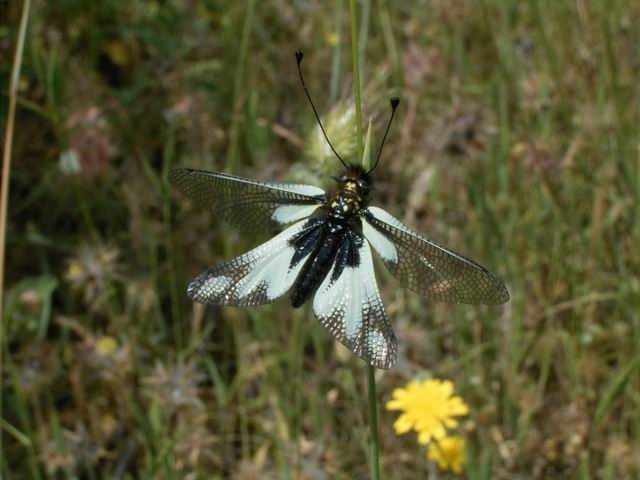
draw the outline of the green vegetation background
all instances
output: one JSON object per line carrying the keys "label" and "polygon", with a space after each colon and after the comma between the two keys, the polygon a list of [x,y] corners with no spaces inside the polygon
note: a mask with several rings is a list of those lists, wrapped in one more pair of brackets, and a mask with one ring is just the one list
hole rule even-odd
{"label": "green vegetation background", "polygon": [[[324,181],[339,164],[319,153],[313,117],[296,77],[294,49],[304,49],[307,81],[322,113],[334,108],[337,122],[352,100],[347,4],[340,1],[128,1],[36,0],[32,8],[18,106],[9,210],[2,383],[3,401],[1,471],[2,478],[365,478],[369,470],[365,364],[338,348],[305,307],[294,312],[285,300],[252,310],[203,308],[185,298],[185,285],[198,271],[264,241],[226,227],[170,190],[165,178],[170,167],[180,164],[271,180]],[[377,203],[433,238],[480,261],[505,279],[513,299],[502,308],[435,305],[403,290],[382,268],[377,277],[400,344],[398,365],[378,377],[378,399],[382,406],[393,389],[416,377],[451,378],[472,411],[461,431],[468,441],[468,478],[640,478],[640,29],[640,4],[626,1],[484,0],[394,2],[363,0],[361,6],[363,109],[380,134],[388,115],[388,96],[396,94],[403,100],[378,172]],[[379,415],[383,478],[446,478],[427,462],[413,435],[395,436],[391,411]],[[6,125],[6,93],[22,2],[2,2],[2,128]]]}

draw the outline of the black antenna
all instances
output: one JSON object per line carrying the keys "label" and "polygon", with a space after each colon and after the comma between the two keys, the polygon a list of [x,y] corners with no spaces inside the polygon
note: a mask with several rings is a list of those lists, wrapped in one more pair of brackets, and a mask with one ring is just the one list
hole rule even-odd
{"label": "black antenna", "polygon": [[389,121],[384,135],[380,146],[378,155],[375,163],[371,169],[366,174],[370,174],[376,167],[380,159],[383,147],[389,131],[396,109],[398,106],[400,101],[398,97],[392,97],[390,100],[391,107],[392,109],[392,113]]}
{"label": "black antenna", "polygon": [[303,87],[317,120],[323,134],[326,140],[333,152],[346,169],[348,166],[344,160],[340,156],[335,149],[331,143],[324,129],[321,121],[318,114],[307,88],[302,74],[301,68],[301,64],[304,54],[301,50],[296,50],[296,57],[298,68],[299,76]]}

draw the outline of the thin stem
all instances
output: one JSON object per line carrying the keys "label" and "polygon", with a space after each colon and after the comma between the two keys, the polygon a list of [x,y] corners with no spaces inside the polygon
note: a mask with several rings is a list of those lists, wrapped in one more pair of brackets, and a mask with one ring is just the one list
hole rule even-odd
{"label": "thin stem", "polygon": [[375,480],[379,480],[380,476],[379,467],[379,457],[377,423],[377,400],[376,391],[375,368],[369,364],[367,368],[368,376],[368,386],[369,402],[370,420],[371,442],[371,462],[372,478]]}
{"label": "thin stem", "polygon": [[336,10],[335,26],[336,42],[334,49],[332,61],[332,73],[330,85],[330,90],[329,105],[333,105],[336,101],[337,97],[341,70],[340,65],[340,60],[342,49],[342,30],[344,10],[344,4],[343,0],[338,0]]}
{"label": "thin stem", "polygon": [[371,0],[360,0],[361,12],[358,33],[358,39],[359,67],[360,71],[364,76],[365,70],[365,55],[367,43],[370,19]]}
{"label": "thin stem", "polygon": [[391,16],[389,12],[389,6],[387,0],[380,0],[379,3],[381,7],[379,15],[380,15],[380,21],[383,31],[387,52],[391,59],[394,66],[395,88],[400,88],[403,83],[403,75],[402,66],[400,62],[400,58],[394,37],[391,22]]}
{"label": "thin stem", "polygon": [[[171,314],[175,340],[176,349],[181,356],[184,348],[183,335],[181,321],[180,296],[178,286],[175,245],[171,225],[171,204],[168,186],[163,191],[163,225],[165,232],[167,259],[169,270],[169,292],[171,308]],[[175,133],[173,129],[170,129],[167,136],[167,140],[164,146],[163,154],[162,177],[166,179],[174,162],[175,150]]]}
{"label": "thin stem", "polygon": [[[3,371],[4,327],[4,319],[3,298],[5,269],[6,231],[8,210],[10,166],[18,86],[30,11],[31,1],[25,0],[23,5],[14,58],[8,95],[9,101],[3,151],[2,177],[0,191],[0,372]],[[39,478],[37,467],[31,461],[32,472]],[[3,403],[0,395],[0,418],[3,418]],[[3,460],[0,460],[0,472],[4,471]],[[2,447],[2,441],[0,437],[0,447]]]}
{"label": "thin stem", "polygon": [[363,141],[362,120],[361,97],[360,75],[358,47],[358,29],[356,8],[356,4],[355,0],[350,0],[350,20],[351,32],[352,54],[352,59],[354,74],[354,90],[356,110],[357,145],[357,151],[358,159],[361,159],[363,154]]}
{"label": "thin stem", "polygon": [[253,22],[256,0],[247,0],[245,3],[245,14],[238,56],[234,78],[233,93],[232,115],[227,156],[227,172],[234,173],[237,161],[239,136],[240,111],[242,103],[242,95],[245,67],[248,51],[251,30]]}
{"label": "thin stem", "polygon": [[19,80],[27,28],[30,9],[30,0],[25,0],[19,30],[9,90],[9,102],[3,154],[2,179],[0,198],[0,316],[3,311],[3,291],[4,269],[6,233],[10,168],[14,125],[18,84]]}
{"label": "thin stem", "polygon": [[[352,49],[352,61],[354,73],[354,87],[356,111],[357,143],[358,158],[364,162],[363,155],[363,141],[362,120],[359,57],[356,7],[355,0],[350,0],[350,18]],[[377,402],[375,376],[375,368],[369,365],[367,368],[368,376],[368,393],[370,420],[370,426],[371,476],[373,480],[380,480],[377,419]],[[368,170],[368,165],[363,167]]]}

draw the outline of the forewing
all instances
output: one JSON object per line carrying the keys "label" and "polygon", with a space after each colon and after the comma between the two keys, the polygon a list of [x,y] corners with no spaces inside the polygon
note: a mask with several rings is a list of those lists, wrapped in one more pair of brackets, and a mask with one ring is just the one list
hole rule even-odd
{"label": "forewing", "polygon": [[169,175],[169,181],[182,193],[200,206],[211,211],[229,223],[249,232],[274,232],[279,230],[282,226],[307,217],[325,200],[326,194],[322,189],[309,185],[274,183],[265,183],[226,174],[186,168],[174,168]]}
{"label": "forewing", "polygon": [[285,294],[292,285],[304,263],[304,257],[291,264],[296,250],[289,241],[307,228],[313,228],[308,221],[300,221],[251,251],[212,268],[199,275],[189,284],[187,294],[194,302],[215,305],[248,306],[266,304]]}
{"label": "forewing", "polygon": [[379,254],[387,267],[403,286],[423,296],[434,300],[453,303],[476,304],[501,304],[509,300],[509,294],[503,282],[488,270],[470,259],[443,247],[416,232],[382,209],[370,206],[363,214],[363,234]]}
{"label": "forewing", "polygon": [[369,364],[377,368],[388,369],[394,365],[397,355],[397,342],[385,312],[376,283],[370,247],[367,242],[362,241],[359,250],[360,263],[357,267],[346,266],[338,277],[334,279],[335,264],[316,292],[313,303],[314,314],[320,323],[339,341]]}

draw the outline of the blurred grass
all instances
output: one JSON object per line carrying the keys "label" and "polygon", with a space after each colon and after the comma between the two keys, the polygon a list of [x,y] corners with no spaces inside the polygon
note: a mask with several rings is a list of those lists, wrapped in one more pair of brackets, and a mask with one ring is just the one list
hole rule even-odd
{"label": "blurred grass", "polygon": [[[10,192],[3,353],[2,478],[361,478],[369,473],[365,365],[337,348],[306,308],[293,312],[286,301],[249,310],[192,306],[183,293],[188,280],[200,270],[263,241],[226,227],[169,190],[165,173],[174,164],[229,171],[264,180],[286,179],[288,170],[309,167],[303,155],[314,122],[298,83],[293,52],[303,48],[307,80],[321,111],[328,112],[334,101],[352,99],[345,2],[234,2],[34,1],[19,94]],[[640,477],[640,376],[637,371],[640,340],[640,177],[639,6],[619,0],[556,2],[550,0],[431,2],[371,2],[367,16],[366,61],[362,61],[363,118],[372,116],[378,133],[385,125],[389,96],[398,94],[403,101],[378,170],[378,203],[435,239],[473,257],[507,280],[513,300],[501,308],[438,305],[416,298],[381,270],[378,280],[401,347],[397,368],[377,375],[379,401],[387,400],[393,388],[416,376],[450,377],[473,411],[464,433],[469,447],[468,478],[575,478],[630,479]],[[442,478],[411,436],[395,437],[389,412],[379,412],[382,478]],[[9,2],[0,34],[3,59],[13,57],[21,2]],[[8,62],[2,62],[2,96],[7,96]],[[3,132],[7,114],[4,100],[1,113]]]}

